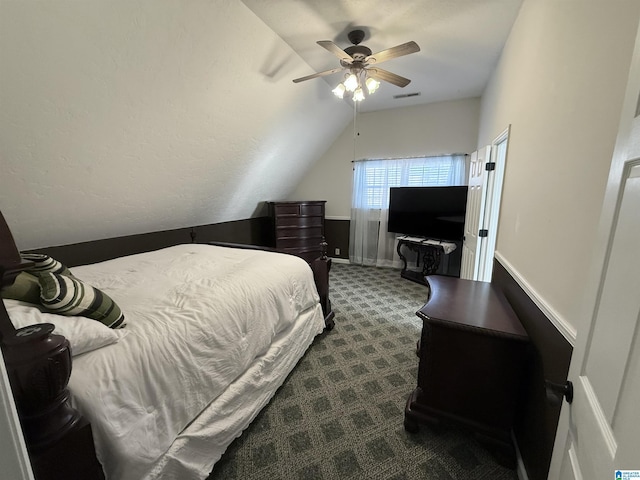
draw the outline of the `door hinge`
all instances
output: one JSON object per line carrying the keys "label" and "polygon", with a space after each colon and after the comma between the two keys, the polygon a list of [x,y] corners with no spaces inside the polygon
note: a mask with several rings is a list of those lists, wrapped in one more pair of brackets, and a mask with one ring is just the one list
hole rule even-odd
{"label": "door hinge", "polygon": [[494,171],[496,166],[496,163],[494,162],[489,162],[485,164],[485,170],[488,171]]}
{"label": "door hinge", "polygon": [[478,237],[488,237],[488,230],[486,229],[480,229],[478,233]]}

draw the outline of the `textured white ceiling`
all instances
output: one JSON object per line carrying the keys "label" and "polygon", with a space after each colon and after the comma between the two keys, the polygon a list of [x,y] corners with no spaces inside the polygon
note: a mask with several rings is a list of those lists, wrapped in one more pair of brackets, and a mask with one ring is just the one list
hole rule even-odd
{"label": "textured white ceiling", "polygon": [[[522,0],[404,0],[391,2],[386,0],[242,0],[246,5],[309,64],[309,74],[339,67],[339,60],[317,44],[317,40],[331,40],[343,49],[350,45],[346,34],[357,27],[367,32],[362,44],[369,47],[374,53],[412,40],[420,46],[421,52],[387,61],[380,67],[412,80],[404,89],[384,82],[379,90],[360,105],[360,111],[365,112],[481,95],[518,13]],[[341,81],[343,72],[324,77],[312,79],[307,82],[326,82],[329,90]],[[394,100],[394,95],[405,94],[419,92],[420,96]],[[292,84],[292,88],[299,88],[299,84]]]}

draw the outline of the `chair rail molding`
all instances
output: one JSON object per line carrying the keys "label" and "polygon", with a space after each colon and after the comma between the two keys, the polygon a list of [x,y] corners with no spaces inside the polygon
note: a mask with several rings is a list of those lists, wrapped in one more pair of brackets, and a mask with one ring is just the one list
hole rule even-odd
{"label": "chair rail molding", "polygon": [[555,327],[569,343],[571,347],[575,347],[577,334],[576,329],[543,299],[536,290],[532,287],[503,255],[499,251],[495,251],[494,256],[512,276],[518,284],[531,299],[534,303],[547,317]]}

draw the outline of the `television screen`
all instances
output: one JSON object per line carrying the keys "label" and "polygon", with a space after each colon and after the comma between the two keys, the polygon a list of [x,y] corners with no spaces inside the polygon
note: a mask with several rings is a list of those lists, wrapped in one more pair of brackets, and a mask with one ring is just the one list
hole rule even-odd
{"label": "television screen", "polygon": [[448,186],[444,187],[390,187],[390,195],[388,232],[425,237],[443,240],[462,240],[464,232],[464,222],[466,210],[467,192],[467,186]]}

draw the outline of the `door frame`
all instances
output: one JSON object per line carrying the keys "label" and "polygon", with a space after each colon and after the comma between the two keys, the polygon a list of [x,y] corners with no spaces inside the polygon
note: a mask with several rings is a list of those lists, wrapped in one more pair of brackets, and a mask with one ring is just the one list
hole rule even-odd
{"label": "door frame", "polygon": [[[495,163],[495,170],[489,171],[486,180],[485,188],[487,189],[484,208],[483,221],[480,228],[488,230],[488,236],[480,239],[479,260],[476,280],[490,282],[492,277],[494,256],[496,245],[502,192],[506,166],[508,155],[509,139],[511,123],[492,141],[490,148],[490,162]],[[506,148],[504,158],[498,162],[498,146],[506,141]]]}
{"label": "door frame", "polygon": [[34,480],[30,462],[15,404],[6,369],[1,349],[0,351],[0,452],[0,457],[3,473],[17,480]]}

